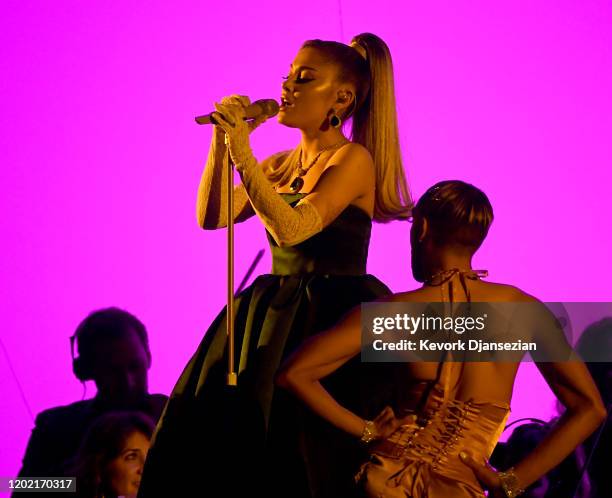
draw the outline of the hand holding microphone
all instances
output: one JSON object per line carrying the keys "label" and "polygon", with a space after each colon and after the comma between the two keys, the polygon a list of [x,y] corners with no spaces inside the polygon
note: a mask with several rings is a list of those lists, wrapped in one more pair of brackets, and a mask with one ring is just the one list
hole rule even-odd
{"label": "hand holding microphone", "polygon": [[[254,160],[249,141],[249,133],[266,120],[269,116],[278,113],[278,104],[274,101],[258,101],[252,105],[247,96],[234,95],[224,98],[218,103],[214,104],[216,111],[200,118],[208,118],[208,122],[214,123],[224,131],[232,160],[238,170],[246,167],[248,163]],[[253,118],[251,122],[247,122],[249,115]]]}
{"label": "hand holding microphone", "polygon": [[[228,97],[224,97],[221,101],[222,104],[241,104],[245,109],[245,119],[262,122],[267,118],[275,116],[279,111],[278,103],[273,99],[261,99],[251,103],[248,97],[239,95],[233,95]],[[195,119],[197,124],[217,124],[213,116],[214,112],[209,114],[195,117]]]}

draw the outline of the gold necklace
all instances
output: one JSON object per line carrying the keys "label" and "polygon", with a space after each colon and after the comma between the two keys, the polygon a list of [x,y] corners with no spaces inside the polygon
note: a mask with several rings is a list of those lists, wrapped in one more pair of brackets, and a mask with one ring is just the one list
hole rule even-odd
{"label": "gold necklace", "polygon": [[315,157],[308,166],[304,168],[302,162],[302,149],[301,147],[297,163],[297,170],[298,176],[294,179],[290,185],[290,190],[292,193],[296,193],[300,191],[304,185],[304,181],[302,177],[306,175],[309,170],[315,165],[321,155],[325,152],[336,149],[350,142],[346,138],[341,141],[336,143],[329,146],[325,147],[319,151]]}

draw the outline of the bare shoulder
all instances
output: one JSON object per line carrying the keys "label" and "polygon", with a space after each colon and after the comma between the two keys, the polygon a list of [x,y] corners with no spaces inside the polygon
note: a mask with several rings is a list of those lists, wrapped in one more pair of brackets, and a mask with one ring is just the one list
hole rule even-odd
{"label": "bare shoulder", "polygon": [[399,303],[406,302],[420,302],[427,301],[427,300],[422,288],[409,291],[401,292],[390,295],[380,299],[379,302]]}
{"label": "bare shoulder", "polygon": [[[367,148],[360,144],[351,142],[343,146],[339,149],[330,157],[325,166],[321,175],[321,179],[331,176],[337,181],[345,182],[348,178],[352,181],[354,185],[361,185],[362,192],[360,196],[367,192],[371,192],[375,179],[375,166],[371,155]],[[369,211],[369,206],[361,206],[364,210]]]}
{"label": "bare shoulder", "polygon": [[487,281],[482,283],[486,286],[486,293],[490,295],[489,300],[493,301],[512,302],[539,302],[538,299],[519,288],[515,286],[507,284],[491,282]]}
{"label": "bare shoulder", "polygon": [[364,167],[373,167],[374,163],[371,155],[367,148],[358,143],[351,142],[338,149],[332,156],[328,164],[330,165],[354,165]]}
{"label": "bare shoulder", "polygon": [[[512,285],[488,282],[479,282],[483,286],[479,288],[473,285],[471,290],[472,300],[486,302],[540,302],[537,298]],[[392,294],[381,299],[380,302],[424,302],[435,301],[439,299],[438,295],[432,296],[432,288],[418,288],[418,289]]]}

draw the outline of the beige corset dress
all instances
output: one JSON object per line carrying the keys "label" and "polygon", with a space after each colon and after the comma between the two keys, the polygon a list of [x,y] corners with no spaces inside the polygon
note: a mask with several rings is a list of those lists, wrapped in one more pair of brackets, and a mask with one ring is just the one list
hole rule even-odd
{"label": "beige corset dress", "polygon": [[[452,498],[485,497],[484,492],[473,473],[459,458],[459,452],[463,450],[468,452],[478,461],[484,462],[488,460],[503,430],[510,411],[509,405],[477,399],[459,400],[450,386],[453,370],[463,368],[460,363],[449,361],[453,358],[448,353],[439,364],[437,378],[431,382],[418,382],[409,387],[408,400],[414,403],[415,421],[402,426],[386,439],[373,445],[370,460],[362,466],[355,479],[366,496],[373,498]],[[441,282],[446,283],[458,276],[467,292],[467,279],[480,277],[476,272],[461,272],[457,270]]]}

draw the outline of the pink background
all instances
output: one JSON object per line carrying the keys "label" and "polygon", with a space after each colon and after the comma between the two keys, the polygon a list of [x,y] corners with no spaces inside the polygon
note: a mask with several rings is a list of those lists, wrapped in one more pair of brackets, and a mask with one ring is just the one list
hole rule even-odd
{"label": "pink background", "polygon": [[[318,38],[346,41],[359,32],[372,31],[387,41],[394,57],[400,129],[410,183],[416,197],[437,180],[456,178],[475,183],[491,197],[497,217],[475,265],[490,270],[491,280],[512,283],[547,301],[610,301],[612,237],[610,225],[612,42],[612,9],[608,1],[515,1],[505,5],[489,1],[455,2],[312,0],[295,4],[265,0],[251,3],[231,1],[219,2],[47,2],[5,2],[0,22],[0,188],[1,278],[0,425],[0,475],[15,476],[33,423],[30,413],[82,398],[82,388],[71,372],[68,338],[88,311],[114,304],[137,314],[148,326],[154,359],[150,375],[151,392],[168,392],[225,298],[225,232],[202,232],[195,221],[195,196],[211,129],[194,125],[193,116],[211,110],[213,101],[238,92],[256,98],[279,98],[281,79],[304,39]],[[368,269],[397,291],[414,287],[409,268],[408,224],[398,223],[374,228]],[[513,406],[513,419],[527,415],[546,418],[554,412],[553,396],[532,366],[521,369]],[[259,128],[251,142],[258,157],[296,145],[299,134],[272,121]],[[265,240],[259,221],[253,220],[237,228],[237,281]],[[267,272],[271,264],[268,251],[256,272]]]}

